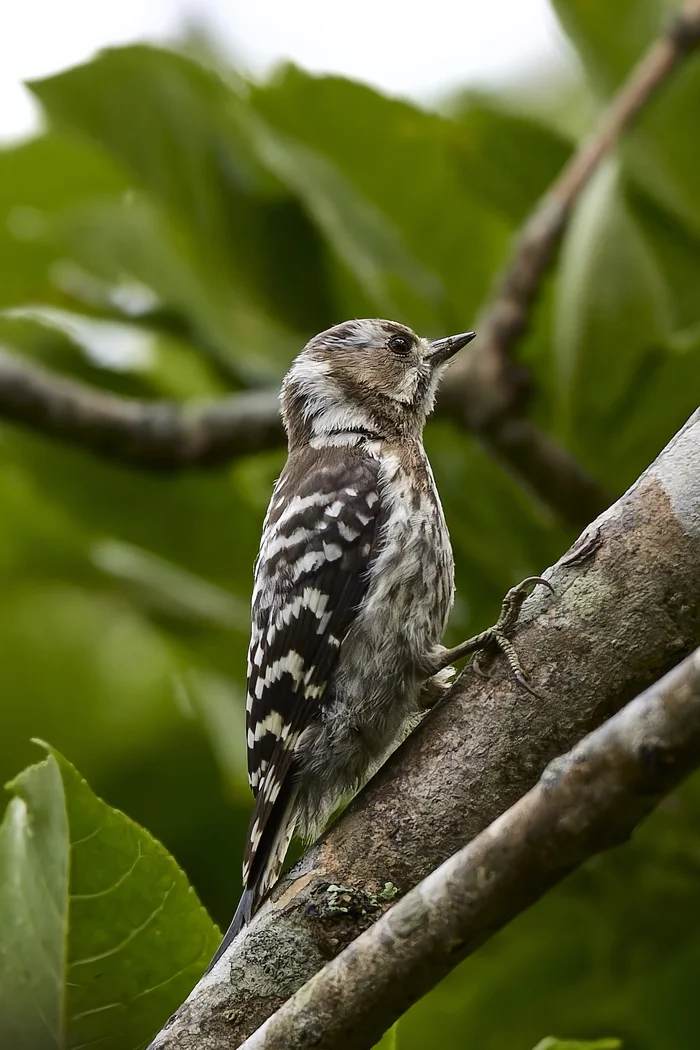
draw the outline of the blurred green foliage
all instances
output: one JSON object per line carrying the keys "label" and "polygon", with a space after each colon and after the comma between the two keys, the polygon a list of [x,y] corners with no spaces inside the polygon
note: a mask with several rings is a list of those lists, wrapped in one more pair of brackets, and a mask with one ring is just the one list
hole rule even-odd
{"label": "blurred green foliage", "polygon": [[[592,119],[674,8],[667,0],[555,0],[555,9],[581,60],[562,90],[458,94],[438,113],[382,96],[366,86],[285,66],[268,83],[250,83],[216,59],[140,46],[116,50],[32,86],[48,117],[45,133],[0,153],[0,344],[97,387],[135,397],[198,399],[276,382],[309,335],[349,316],[391,315],[430,335],[463,330],[473,324],[520,223],[575,147],[583,113]],[[175,857],[216,923],[226,925],[237,898],[242,845],[250,802],[245,779],[243,692],[251,569],[267,499],[284,451],[261,454],[223,468],[168,476],[128,469],[7,425],[0,432],[0,779],[8,780],[37,758],[30,738],[40,736],[69,757],[97,794],[149,830]],[[615,492],[629,485],[696,406],[700,387],[700,62],[691,58],[649,106],[619,151],[600,170],[580,201],[519,354],[534,376],[533,416]],[[621,1037],[626,1050],[685,1050],[696,1045],[694,1014],[700,955],[700,788],[693,782],[666,804],[629,846],[586,867],[469,959],[391,1031],[392,1046],[530,1050],[547,1031],[578,1039]],[[442,421],[429,425],[427,443],[455,544],[458,596],[451,631],[454,640],[491,622],[505,588],[555,559],[574,536],[463,432]],[[19,805],[40,802],[54,878],[89,886],[126,869],[116,854],[143,840],[154,866],[137,890],[155,902],[173,862],[138,828],[98,801],[65,760],[53,753],[16,779],[0,842],[0,941],[19,945],[7,874],[19,854],[7,845]],[[180,1001],[212,942],[212,924],[191,905],[155,928],[145,960],[150,988],[178,958],[180,975],[152,1008],[120,1011],[122,1047],[138,1047]],[[106,837],[97,868],[58,871],[70,843],[100,810]],[[55,922],[66,922],[68,955],[54,960],[59,970],[81,953],[99,954],[67,904],[61,916],[46,917],[46,943],[59,952]],[[69,1019],[105,1002],[87,992],[86,1004],[69,998],[62,1047],[84,1039]],[[113,959],[106,978],[120,1002],[130,1000],[129,984]],[[57,985],[42,985],[48,1015],[55,1018]],[[20,1004],[24,993],[3,975],[3,992]]]}
{"label": "blurred green foliage", "polygon": [[0,951],[0,1045],[9,1050],[35,1050],[41,1046],[84,1046],[98,1043],[108,1050],[137,1046],[163,1020],[174,997],[184,998],[218,944],[219,934],[171,857],[147,832],[97,798],[62,755],[52,751],[46,760],[25,770],[9,786],[14,795],[0,832],[0,913],[3,918],[3,936]]}

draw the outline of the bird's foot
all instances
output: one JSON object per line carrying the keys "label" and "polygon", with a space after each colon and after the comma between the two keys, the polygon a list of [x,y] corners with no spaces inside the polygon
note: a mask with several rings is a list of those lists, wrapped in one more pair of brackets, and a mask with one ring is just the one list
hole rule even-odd
{"label": "bird's foot", "polygon": [[[518,619],[523,603],[537,585],[546,586],[554,595],[554,587],[543,577],[534,576],[527,578],[509,590],[503,600],[499,617],[495,624],[491,627],[451,649],[441,649],[437,671],[468,655],[479,654],[487,650],[497,649],[505,656],[512,674],[518,684],[534,696],[539,696],[530,685],[524,673],[516,650],[509,636]],[[478,664],[472,659],[471,666],[480,676],[485,677]]]}

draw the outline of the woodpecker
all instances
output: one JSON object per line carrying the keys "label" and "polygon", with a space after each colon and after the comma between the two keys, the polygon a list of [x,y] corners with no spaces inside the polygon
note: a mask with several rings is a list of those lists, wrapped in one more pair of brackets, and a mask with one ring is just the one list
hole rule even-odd
{"label": "woodpecker", "polygon": [[254,571],[246,719],[249,783],[255,798],[243,863],[243,892],[236,914],[210,966],[216,962],[277,880],[293,833],[313,840],[338,805],[364,782],[417,721],[422,711],[447,692],[454,660],[494,644],[502,649],[520,683],[528,687],[507,634],[532,583],[546,581],[534,576],[508,593],[496,626],[450,650],[440,645],[454,598],[454,565],[448,530],[422,437],[440,379],[452,357],[476,336],[469,332],[429,342],[398,322],[364,318],[339,324],[311,339],[293,363],[281,386],[281,412],[288,440],[288,459],[272,493]]}

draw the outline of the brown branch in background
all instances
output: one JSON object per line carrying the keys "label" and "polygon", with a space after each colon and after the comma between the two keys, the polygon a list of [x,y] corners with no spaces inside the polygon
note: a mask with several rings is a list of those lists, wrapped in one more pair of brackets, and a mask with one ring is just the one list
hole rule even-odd
{"label": "brown branch in background", "polygon": [[222,463],[243,455],[278,446],[284,439],[276,392],[266,391],[237,394],[212,403],[180,405],[174,402],[149,402],[108,393],[82,383],[59,376],[38,365],[0,349],[0,417],[74,444],[105,457],[135,466],[167,469]]}
{"label": "brown branch in background", "polygon": [[443,386],[443,398],[455,415],[461,415],[469,427],[490,437],[501,419],[506,421],[521,406],[527,383],[526,372],[511,361],[514,348],[528,327],[531,311],[545,273],[574,205],[602,160],[611,152],[622,134],[686,56],[700,44],[700,1],[692,0],[669,28],[667,34],[656,40],[637,65],[601,117],[592,135],[574,154],[526,221],[516,241],[510,261],[498,279],[493,295],[478,324],[479,339],[472,352],[456,360]]}
{"label": "brown branch in background", "polygon": [[[610,503],[609,494],[562,448],[522,415],[529,388],[527,373],[512,360],[513,350],[527,327],[541,280],[574,204],[595,169],[641,109],[700,40],[700,2],[692,0],[667,34],[654,43],[602,117],[592,137],[573,157],[524,226],[509,263],[478,326],[480,335],[473,352],[454,364],[444,384],[438,408],[478,434],[490,450],[519,476],[539,498],[572,524],[582,526]],[[195,407],[132,400],[100,392],[74,381],[57,377],[35,365],[4,353],[0,357],[0,417],[84,447],[93,452],[137,466],[171,469],[215,464],[281,443],[283,436],[273,393],[242,395]]]}
{"label": "brown branch in background", "polygon": [[[107,458],[131,466],[164,471],[218,465],[252,453],[279,446],[285,441],[276,391],[270,390],[242,393],[204,404],[143,400],[116,395],[54,373],[37,364],[0,348],[0,417]],[[528,479],[531,488],[566,520],[579,526],[610,501],[604,492],[562,448],[523,419],[503,421],[500,430],[501,456]],[[546,496],[553,477],[557,482]]]}
{"label": "brown branch in background", "polygon": [[522,415],[531,389],[527,372],[512,360],[513,351],[528,327],[541,282],[573,208],[603,158],[611,152],[620,137],[682,61],[700,45],[700,2],[690,0],[665,34],[653,43],[602,115],[591,137],[578,149],[526,221],[514,247],[510,261],[498,280],[490,302],[476,325],[479,337],[471,353],[456,359],[441,389],[441,407],[480,436],[486,445],[517,472],[545,502],[559,511],[565,519],[581,525],[595,516],[609,503],[608,495],[583,470],[577,462]]}
{"label": "brown branch in background", "polygon": [[623,842],[660,799],[700,764],[700,649],[544,771],[537,785],[470,843],[438,868],[300,989],[244,1044],[241,1050],[307,1050],[310,1046],[328,1050],[370,1050],[394,1021],[479,946],[574,869],[595,854]]}
{"label": "brown branch in background", "polygon": [[[153,1042],[153,1050],[227,1050],[241,1043],[318,971],[369,926],[388,905],[378,895],[389,882],[402,896],[471,840],[534,786],[546,765],[573,746],[697,647],[700,641],[700,415],[698,411],[633,487],[586,531],[592,542],[576,546],[545,574],[556,590],[554,599],[537,592],[525,603],[514,641],[539,698],[531,697],[519,689],[497,657],[488,668],[487,681],[469,672],[460,677],[447,700],[422,722],[328,831],[283,878],[267,902]],[[338,895],[331,885],[349,888]]]}

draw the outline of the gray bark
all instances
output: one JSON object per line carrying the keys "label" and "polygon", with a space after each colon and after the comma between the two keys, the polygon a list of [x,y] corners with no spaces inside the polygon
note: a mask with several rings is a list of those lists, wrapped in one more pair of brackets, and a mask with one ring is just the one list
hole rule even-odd
{"label": "gray bark", "polygon": [[[515,637],[516,646],[541,700],[528,695],[514,683],[497,657],[486,682],[468,671],[458,680],[448,700],[425,719],[327,833],[280,882],[272,897],[207,977],[196,988],[152,1045],[160,1050],[218,1050],[238,1045],[330,959],[339,953],[389,906],[375,897],[388,882],[403,895],[478,834],[533,787],[544,768],[682,659],[700,643],[700,415],[698,411],[630,490],[590,526],[582,538],[596,543],[577,545],[545,574],[557,592],[553,599],[538,591],[526,602]],[[327,887],[339,884],[353,891],[344,897]]]}
{"label": "gray bark", "polygon": [[549,764],[536,786],[469,844],[438,868],[306,984],[247,1040],[241,1050],[370,1050],[395,1020],[498,929],[589,857],[626,839],[662,796],[700,764],[700,649],[565,755]]}

